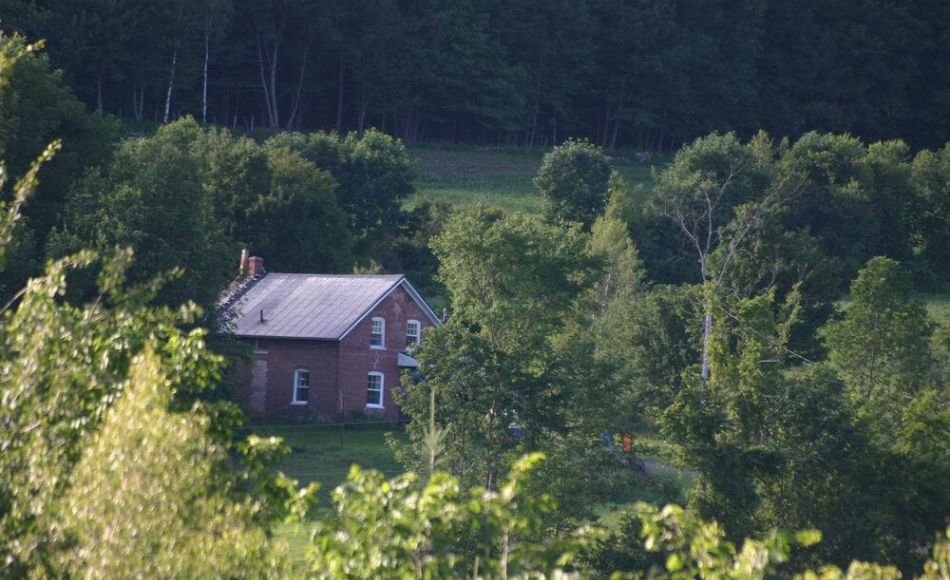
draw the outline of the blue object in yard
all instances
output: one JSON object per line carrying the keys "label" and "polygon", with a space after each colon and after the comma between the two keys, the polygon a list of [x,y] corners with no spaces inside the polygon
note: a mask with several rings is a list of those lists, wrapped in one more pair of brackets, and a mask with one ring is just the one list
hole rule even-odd
{"label": "blue object in yard", "polygon": [[602,432],[602,439],[604,446],[608,449],[613,449],[614,445],[614,438],[612,433],[608,432]]}

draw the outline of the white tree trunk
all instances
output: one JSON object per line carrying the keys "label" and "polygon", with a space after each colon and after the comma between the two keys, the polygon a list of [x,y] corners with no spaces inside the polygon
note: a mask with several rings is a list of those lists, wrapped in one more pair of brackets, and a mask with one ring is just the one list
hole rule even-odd
{"label": "white tree trunk", "polygon": [[210,44],[211,22],[211,17],[207,16],[205,21],[204,42],[203,84],[202,103],[202,123],[207,124],[208,95],[208,79],[210,55]]}
{"label": "white tree trunk", "polygon": [[177,63],[177,55],[178,49],[176,48],[173,53],[171,68],[171,72],[166,96],[163,120],[163,123],[169,123],[170,115],[175,76]]}
{"label": "white tree trunk", "polygon": [[710,376],[710,357],[709,350],[713,324],[712,314],[707,310],[704,320],[703,342],[702,346],[701,377],[704,382],[709,380]]}

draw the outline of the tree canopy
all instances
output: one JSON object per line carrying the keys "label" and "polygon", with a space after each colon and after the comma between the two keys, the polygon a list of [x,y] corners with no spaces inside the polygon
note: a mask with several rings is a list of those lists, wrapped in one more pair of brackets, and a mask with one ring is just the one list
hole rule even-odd
{"label": "tree canopy", "polygon": [[950,25],[950,12],[942,2],[931,0],[853,0],[831,3],[809,0],[794,5],[682,0],[643,2],[608,0],[411,1],[363,0],[342,5],[322,0],[211,0],[155,3],[142,0],[3,0],[4,27],[50,41],[50,60],[89,108],[136,120],[166,121],[184,114],[231,127],[308,130],[333,128],[340,132],[376,126],[409,141],[436,139],[552,146],[569,136],[587,138],[599,144],[669,152],[711,131],[751,134],[760,128],[794,138],[812,130],[852,134],[868,140],[905,138],[915,147],[940,147],[947,139],[948,50],[945,41]]}

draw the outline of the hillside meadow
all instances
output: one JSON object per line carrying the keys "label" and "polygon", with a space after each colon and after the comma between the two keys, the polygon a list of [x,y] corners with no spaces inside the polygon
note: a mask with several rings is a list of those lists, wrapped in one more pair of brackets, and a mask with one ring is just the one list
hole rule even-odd
{"label": "hillside meadow", "polygon": [[[483,147],[446,144],[442,146],[434,145],[421,145],[412,147],[408,150],[418,169],[415,194],[406,201],[409,206],[420,201],[442,202],[457,206],[467,206],[476,203],[499,207],[505,210],[541,214],[543,209],[541,196],[533,182],[547,148]],[[614,150],[611,155],[612,167],[621,173],[628,183],[631,192],[640,193],[648,191],[653,182],[653,171],[660,169],[669,162],[669,157],[652,155],[649,161],[637,162],[634,150]]]}

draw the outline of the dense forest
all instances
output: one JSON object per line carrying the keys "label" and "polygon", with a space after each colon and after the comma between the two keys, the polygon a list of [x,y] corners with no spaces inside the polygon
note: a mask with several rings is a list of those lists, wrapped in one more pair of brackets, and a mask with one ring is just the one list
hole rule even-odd
{"label": "dense forest", "polygon": [[903,138],[914,147],[940,147],[950,133],[950,6],[939,0],[854,0],[783,2],[676,0],[645,2],[622,0],[364,0],[345,2],[322,0],[2,0],[3,27],[48,40],[48,54],[84,103],[92,109],[132,119],[160,122],[186,115],[233,128],[362,130],[373,125],[410,143],[419,140],[462,140],[487,144],[555,144],[567,137],[586,137],[602,145],[667,151],[713,130],[735,130],[748,136],[760,128],[792,139],[807,131],[848,132],[868,140]]}
{"label": "dense forest", "polygon": [[[229,577],[406,578],[663,577],[950,578],[950,315],[934,303],[950,288],[950,154],[946,66],[948,8],[937,3],[852,2],[787,4],[743,2],[341,2],[221,0],[190,2],[0,0],[4,28],[0,45],[0,566],[8,577]],[[230,334],[221,301],[243,247],[265,258],[273,271],[342,273],[405,272],[447,315],[412,352],[421,372],[404,374],[393,395],[410,422],[378,441],[401,475],[353,467],[326,496],[282,471],[301,451],[246,419],[235,399],[229,365],[252,355]],[[419,177],[411,142],[438,139],[545,147],[532,180],[540,211],[528,214],[480,204],[410,203]],[[669,151],[653,158],[649,180],[630,184],[619,171],[614,146]],[[636,455],[660,447],[662,455],[637,458],[612,441],[632,433]]]}

